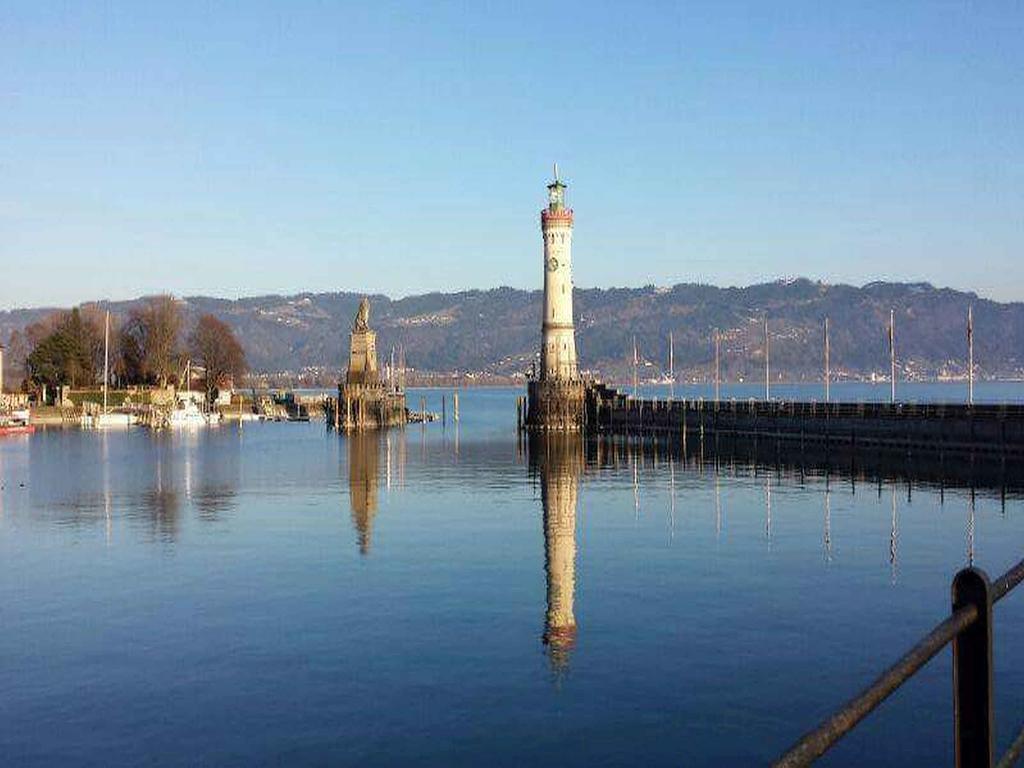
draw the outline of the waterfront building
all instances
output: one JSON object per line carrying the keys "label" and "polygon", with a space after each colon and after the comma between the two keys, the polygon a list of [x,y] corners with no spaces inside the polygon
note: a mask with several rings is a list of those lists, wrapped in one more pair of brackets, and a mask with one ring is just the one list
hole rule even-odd
{"label": "waterfront building", "polygon": [[539,373],[528,384],[527,426],[536,429],[579,430],[583,425],[584,386],[579,374],[576,352],[573,315],[572,242],[574,218],[573,210],[565,205],[566,186],[559,177],[556,164],[553,181],[548,185],[548,206],[541,211],[544,286]]}
{"label": "waterfront building", "polygon": [[370,302],[364,297],[361,302],[350,333],[350,346],[349,361],[344,382],[338,386],[338,397],[327,402],[327,413],[328,423],[341,430],[377,429],[404,425],[407,420],[406,400],[404,390],[394,376],[381,378],[376,349],[376,334],[369,326]]}

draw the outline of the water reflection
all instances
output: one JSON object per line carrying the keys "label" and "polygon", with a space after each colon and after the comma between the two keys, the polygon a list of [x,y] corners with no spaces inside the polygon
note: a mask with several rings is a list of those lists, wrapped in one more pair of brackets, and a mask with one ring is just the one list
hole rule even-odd
{"label": "water reflection", "polygon": [[659,458],[680,463],[684,468],[703,473],[706,463],[713,461],[716,477],[722,468],[735,477],[739,468],[747,468],[756,476],[765,471],[764,491],[766,512],[766,534],[770,535],[770,506],[773,489],[788,478],[803,485],[808,477],[828,478],[832,473],[849,480],[851,493],[855,495],[857,482],[877,484],[879,499],[886,483],[907,482],[907,504],[912,502],[914,486],[935,487],[942,502],[947,488],[973,489],[995,491],[1003,503],[1007,494],[1019,495],[1024,489],[1024,457],[1011,455],[999,456],[951,452],[946,454],[920,453],[874,447],[833,446],[727,436],[706,440],[667,440],[661,436],[598,437],[586,440],[586,468],[617,468],[624,462],[633,470],[634,507],[639,508],[639,482],[637,468],[644,469],[650,457],[658,466]]}
{"label": "water reflection", "polygon": [[155,440],[155,453],[153,465],[153,479],[151,484],[142,494],[142,510],[150,528],[151,538],[172,543],[178,538],[180,524],[181,501],[175,478],[175,467],[172,443],[170,439]]}
{"label": "water reflection", "polygon": [[241,473],[241,440],[231,439],[230,434],[220,434],[218,438],[215,451],[204,451],[199,454],[199,460],[193,468],[190,451],[186,467],[188,478],[189,495],[197,511],[199,518],[207,522],[216,521],[234,509]]}
{"label": "water reflection", "polygon": [[584,462],[582,438],[578,435],[551,434],[534,436],[529,443],[530,469],[540,477],[545,549],[546,607],[543,641],[548,647],[550,661],[556,674],[562,674],[567,668],[571,650],[575,644],[577,627],[574,609],[576,554],[576,520],[579,484]]}
{"label": "water reflection", "polygon": [[[383,440],[380,431],[367,431],[350,433],[347,437],[349,488],[352,521],[355,528],[360,554],[366,556],[370,550],[373,524],[378,508],[379,482],[379,467]],[[387,466],[387,481],[390,487],[391,477],[391,445],[388,441]]]}

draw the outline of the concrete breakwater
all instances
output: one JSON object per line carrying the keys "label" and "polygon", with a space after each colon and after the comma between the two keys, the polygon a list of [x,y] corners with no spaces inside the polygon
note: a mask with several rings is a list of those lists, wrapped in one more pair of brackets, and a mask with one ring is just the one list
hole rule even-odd
{"label": "concrete breakwater", "polygon": [[698,439],[706,435],[723,434],[747,437],[768,437],[779,440],[867,447],[871,446],[936,451],[961,451],[1024,454],[1024,406],[890,403],[835,403],[764,401],[661,400],[633,398],[603,384],[590,384],[586,393],[586,428],[591,431],[612,434],[649,433],[678,434],[682,441]]}

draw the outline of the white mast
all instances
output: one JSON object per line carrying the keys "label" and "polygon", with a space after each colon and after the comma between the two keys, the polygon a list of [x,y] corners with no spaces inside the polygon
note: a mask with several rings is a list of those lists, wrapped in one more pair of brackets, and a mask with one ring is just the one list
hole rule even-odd
{"label": "white mast", "polygon": [[970,304],[968,309],[967,326],[968,354],[968,401],[969,405],[973,405],[974,401],[974,373],[973,350],[973,308]]}
{"label": "white mast", "polygon": [[770,348],[769,343],[768,318],[765,314],[763,324],[765,360],[765,401],[770,401]]}
{"label": "white mast", "polygon": [[722,381],[720,365],[720,349],[721,335],[720,330],[716,329],[716,400],[720,400],[720,386]]}
{"label": "white mast", "polygon": [[670,330],[669,347],[669,374],[670,380],[669,384],[670,388],[670,399],[674,399],[674,383],[675,379],[674,374],[674,342],[672,333]]}
{"label": "white mast", "polygon": [[894,310],[890,309],[889,340],[890,362],[890,379],[891,385],[890,402],[894,404],[896,400],[896,376],[895,339]]}
{"label": "white mast", "polygon": [[638,360],[638,352],[635,334],[633,337],[633,396],[638,397],[638,376],[637,372]]}
{"label": "white mast", "polygon": [[829,318],[826,316],[824,320],[824,378],[825,400],[826,403],[830,402],[830,352],[829,329]]}
{"label": "white mast", "polygon": [[109,371],[109,326],[110,314],[108,309],[105,316],[104,356],[104,369],[103,392],[103,410],[106,414],[108,407],[108,393]]}

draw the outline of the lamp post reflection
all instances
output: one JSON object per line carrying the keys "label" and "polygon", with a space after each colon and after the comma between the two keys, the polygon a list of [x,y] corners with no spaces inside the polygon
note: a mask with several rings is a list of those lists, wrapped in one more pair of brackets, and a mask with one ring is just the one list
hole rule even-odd
{"label": "lamp post reflection", "polygon": [[579,483],[583,467],[583,439],[577,434],[552,434],[534,435],[530,441],[530,466],[540,476],[545,549],[546,607],[543,641],[547,647],[552,667],[557,674],[567,670],[570,653],[575,644],[577,629],[574,607],[576,568],[576,519]]}

